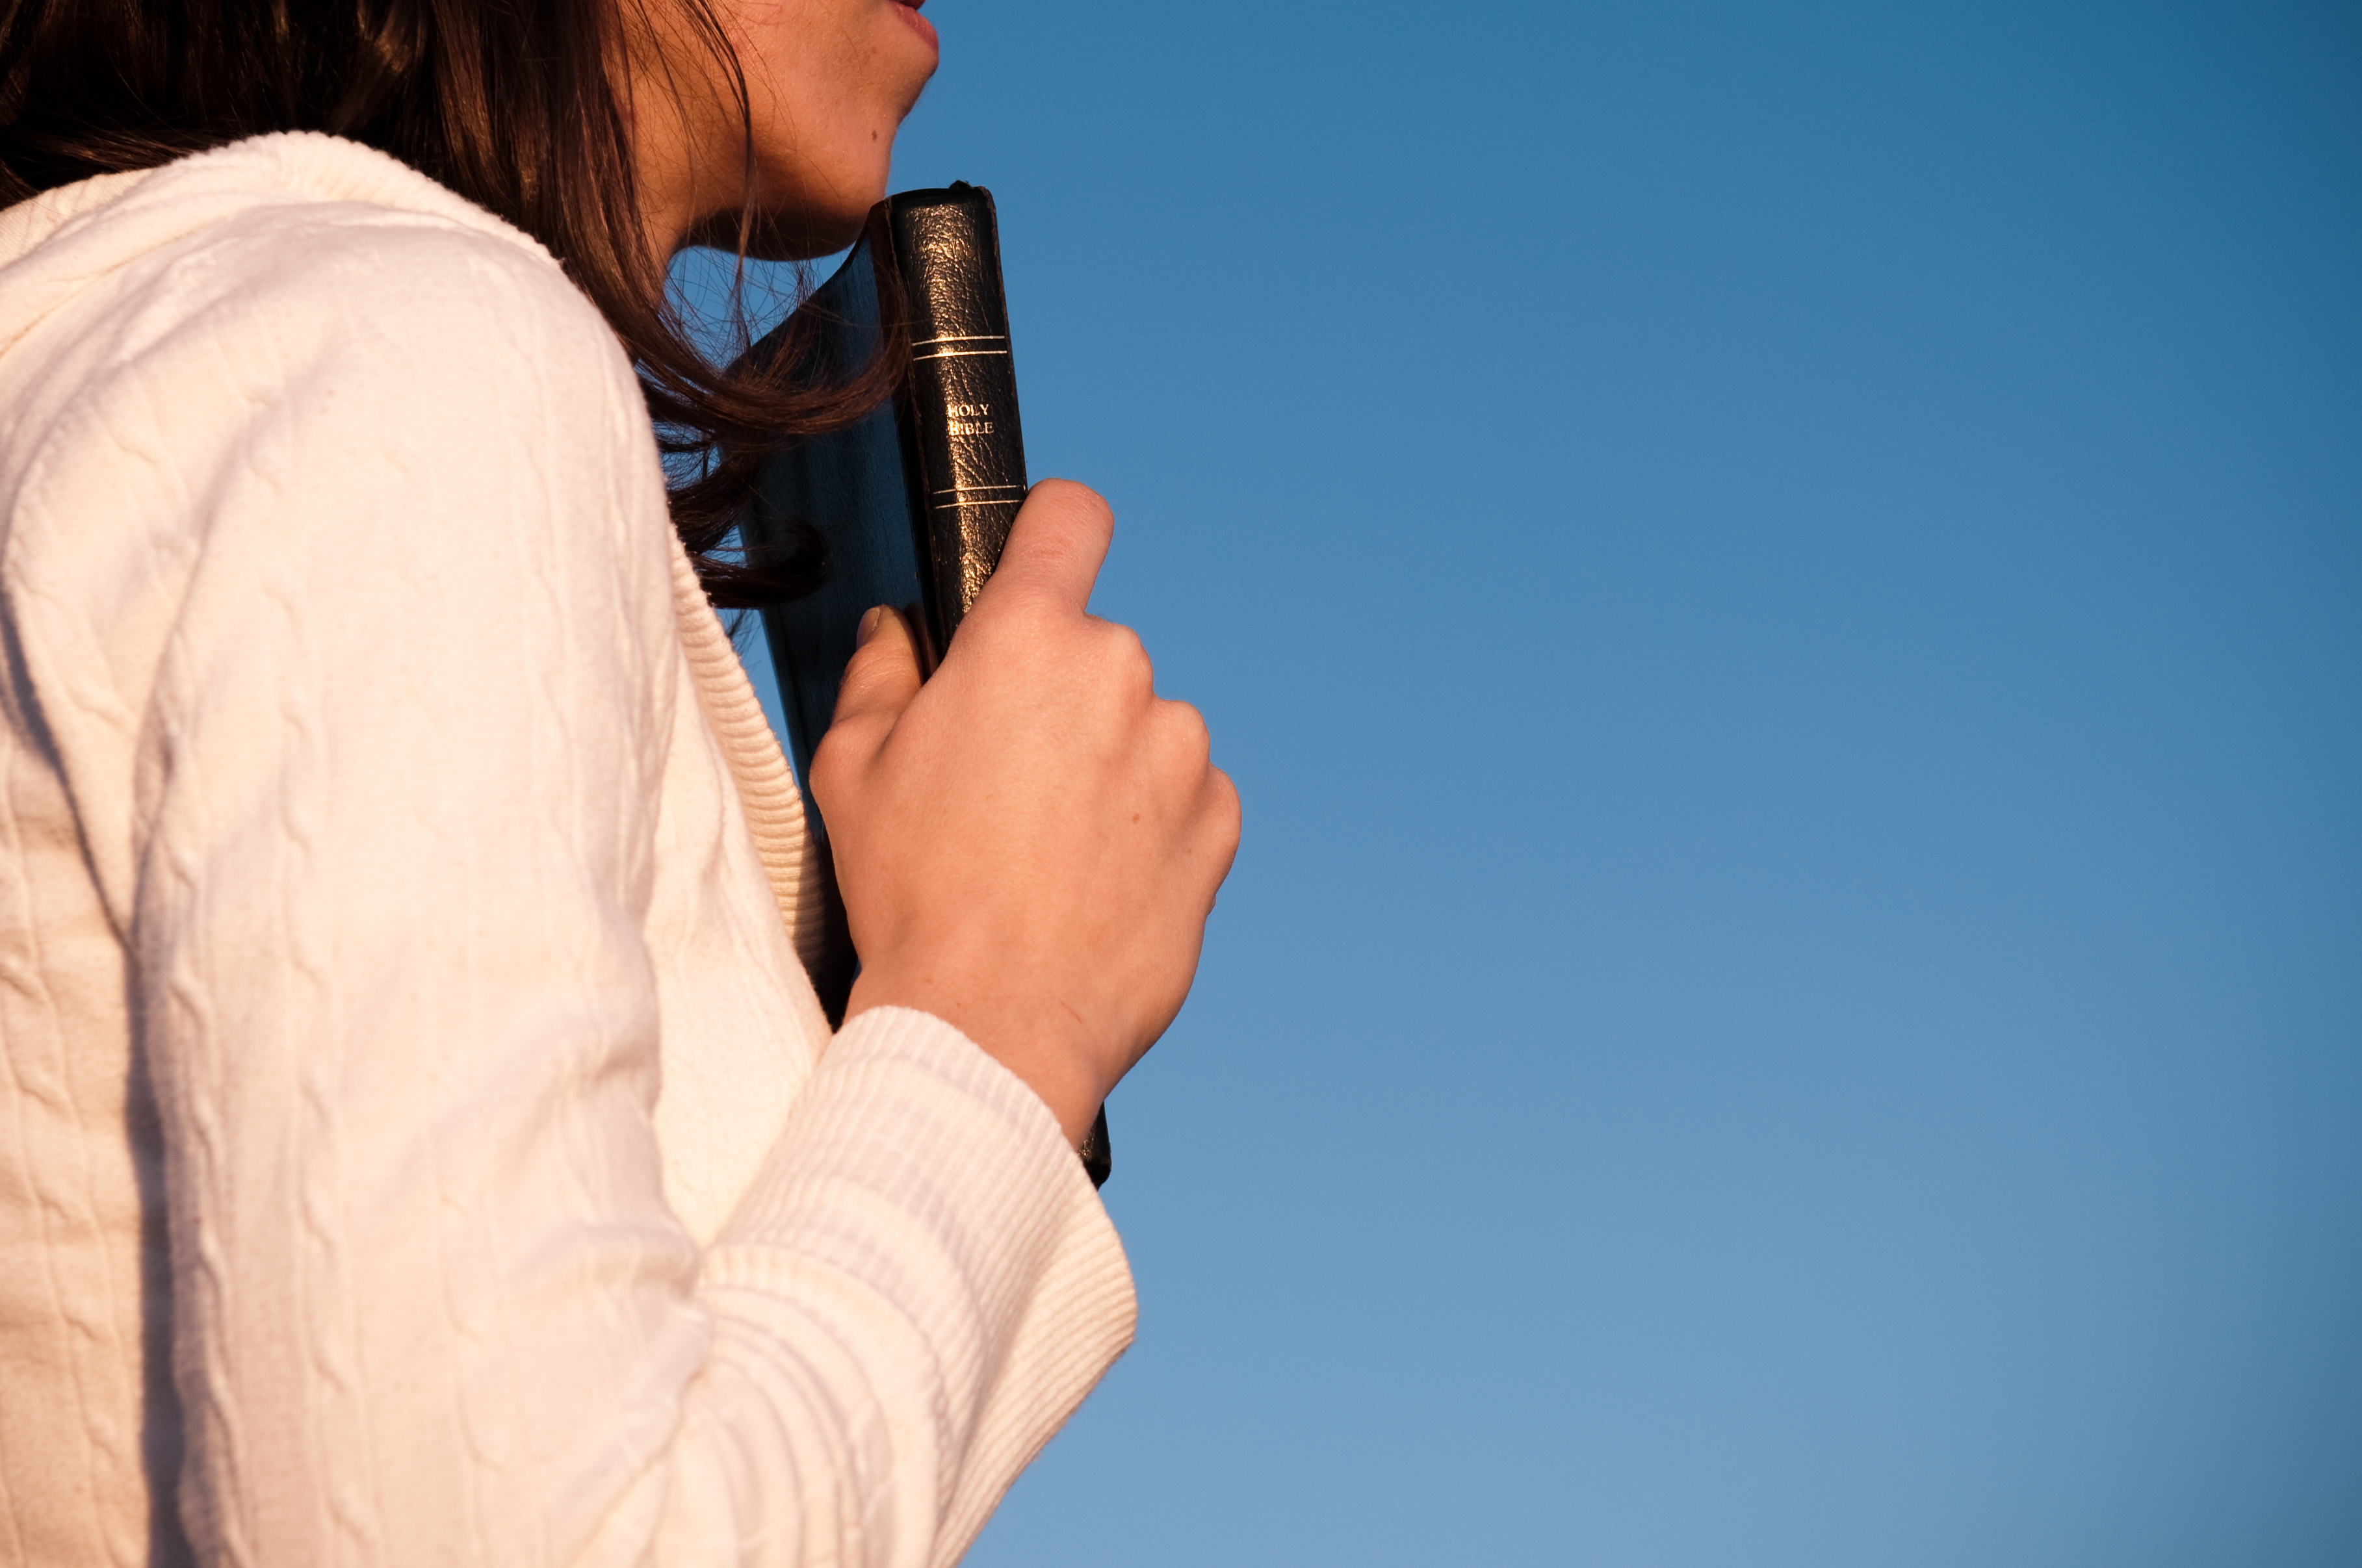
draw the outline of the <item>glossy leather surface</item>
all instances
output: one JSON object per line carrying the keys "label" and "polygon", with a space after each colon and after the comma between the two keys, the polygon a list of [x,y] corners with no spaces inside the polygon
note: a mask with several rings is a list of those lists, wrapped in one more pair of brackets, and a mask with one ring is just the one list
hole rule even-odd
{"label": "glossy leather surface", "polygon": [[1011,521],[1026,492],[1026,472],[993,204],[988,190],[955,185],[889,198],[889,224],[902,287],[912,359],[904,400],[931,551],[935,629],[947,642],[997,562]]}

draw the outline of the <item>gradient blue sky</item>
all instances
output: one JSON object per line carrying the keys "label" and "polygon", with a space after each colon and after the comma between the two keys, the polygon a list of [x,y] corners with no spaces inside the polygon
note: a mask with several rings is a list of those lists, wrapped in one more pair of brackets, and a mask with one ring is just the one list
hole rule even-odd
{"label": "gradient blue sky", "polygon": [[982,1568],[1297,1563],[2346,1568],[2362,1561],[2362,6],[2272,4],[1125,6],[931,0],[945,66],[904,133],[897,186],[974,180],[998,195],[1032,469],[1097,484],[1121,519],[1095,607],[1142,630],[1166,690],[1200,705],[1246,801],[1246,837],[1183,1019],[1113,1101],[1116,1215],[1142,1290],[1141,1342],[1020,1485],[969,1561]]}

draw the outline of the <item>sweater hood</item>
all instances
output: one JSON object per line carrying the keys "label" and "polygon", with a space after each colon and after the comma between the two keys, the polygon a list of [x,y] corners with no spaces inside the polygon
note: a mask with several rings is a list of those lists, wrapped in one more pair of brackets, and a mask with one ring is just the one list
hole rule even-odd
{"label": "sweater hood", "polygon": [[435,216],[514,245],[557,268],[546,249],[516,228],[381,151],[318,132],[271,134],[229,144],[152,169],[100,176],[44,193],[0,212],[0,354],[98,279],[208,226],[258,209],[291,204],[347,203]]}

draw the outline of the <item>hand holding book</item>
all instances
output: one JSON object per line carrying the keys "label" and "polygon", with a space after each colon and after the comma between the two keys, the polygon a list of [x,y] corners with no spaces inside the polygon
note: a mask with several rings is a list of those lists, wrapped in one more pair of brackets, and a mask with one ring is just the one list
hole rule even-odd
{"label": "hand holding book", "polygon": [[1085,610],[1112,526],[1105,503],[1082,486],[1050,480],[1035,488],[1012,526],[1005,552],[932,678],[922,683],[912,630],[890,612],[869,618],[811,771],[861,966],[846,1011],[901,1004],[945,1017],[1033,1088],[1079,1144],[1107,1093],[1168,1026],[1190,987],[1207,917],[1238,841],[1239,802],[1227,777],[1209,764],[1207,729],[1192,707],[1155,697],[1148,659],[1136,636]]}
{"label": "hand holding book", "polygon": [[[880,202],[845,264],[755,355],[803,354],[843,370],[883,352],[900,357],[893,404],[857,425],[790,446],[770,457],[744,534],[754,549],[816,553],[820,570],[807,593],[764,611],[786,712],[788,746],[814,823],[827,896],[813,984],[831,1020],[889,1002],[920,1007],[956,1023],[1033,1087],[1059,1116],[1095,1183],[1111,1168],[1103,1096],[1166,1026],[1187,991],[1210,902],[1236,845],[1237,802],[1227,778],[1209,767],[1204,726],[1187,706],[1156,701],[1138,639],[1085,612],[1111,524],[1103,502],[1077,485],[1028,486],[990,193],[957,182]],[[848,812],[863,820],[849,842],[839,819]]]}

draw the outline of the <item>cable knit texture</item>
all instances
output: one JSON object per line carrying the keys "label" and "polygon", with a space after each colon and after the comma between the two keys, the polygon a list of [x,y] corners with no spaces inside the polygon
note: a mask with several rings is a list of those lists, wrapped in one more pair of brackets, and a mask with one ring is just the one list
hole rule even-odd
{"label": "cable knit texture", "polygon": [[1021,1083],[939,1019],[881,1009],[831,1039],[796,952],[812,871],[794,783],[668,525],[653,436],[628,362],[598,315],[535,243],[390,159],[327,138],[288,135],[66,189],[0,215],[0,1556],[11,1562],[476,1564],[706,1561],[914,1568],[956,1560],[1006,1486],[1130,1340],[1134,1303],[1120,1245],[1049,1111]]}

